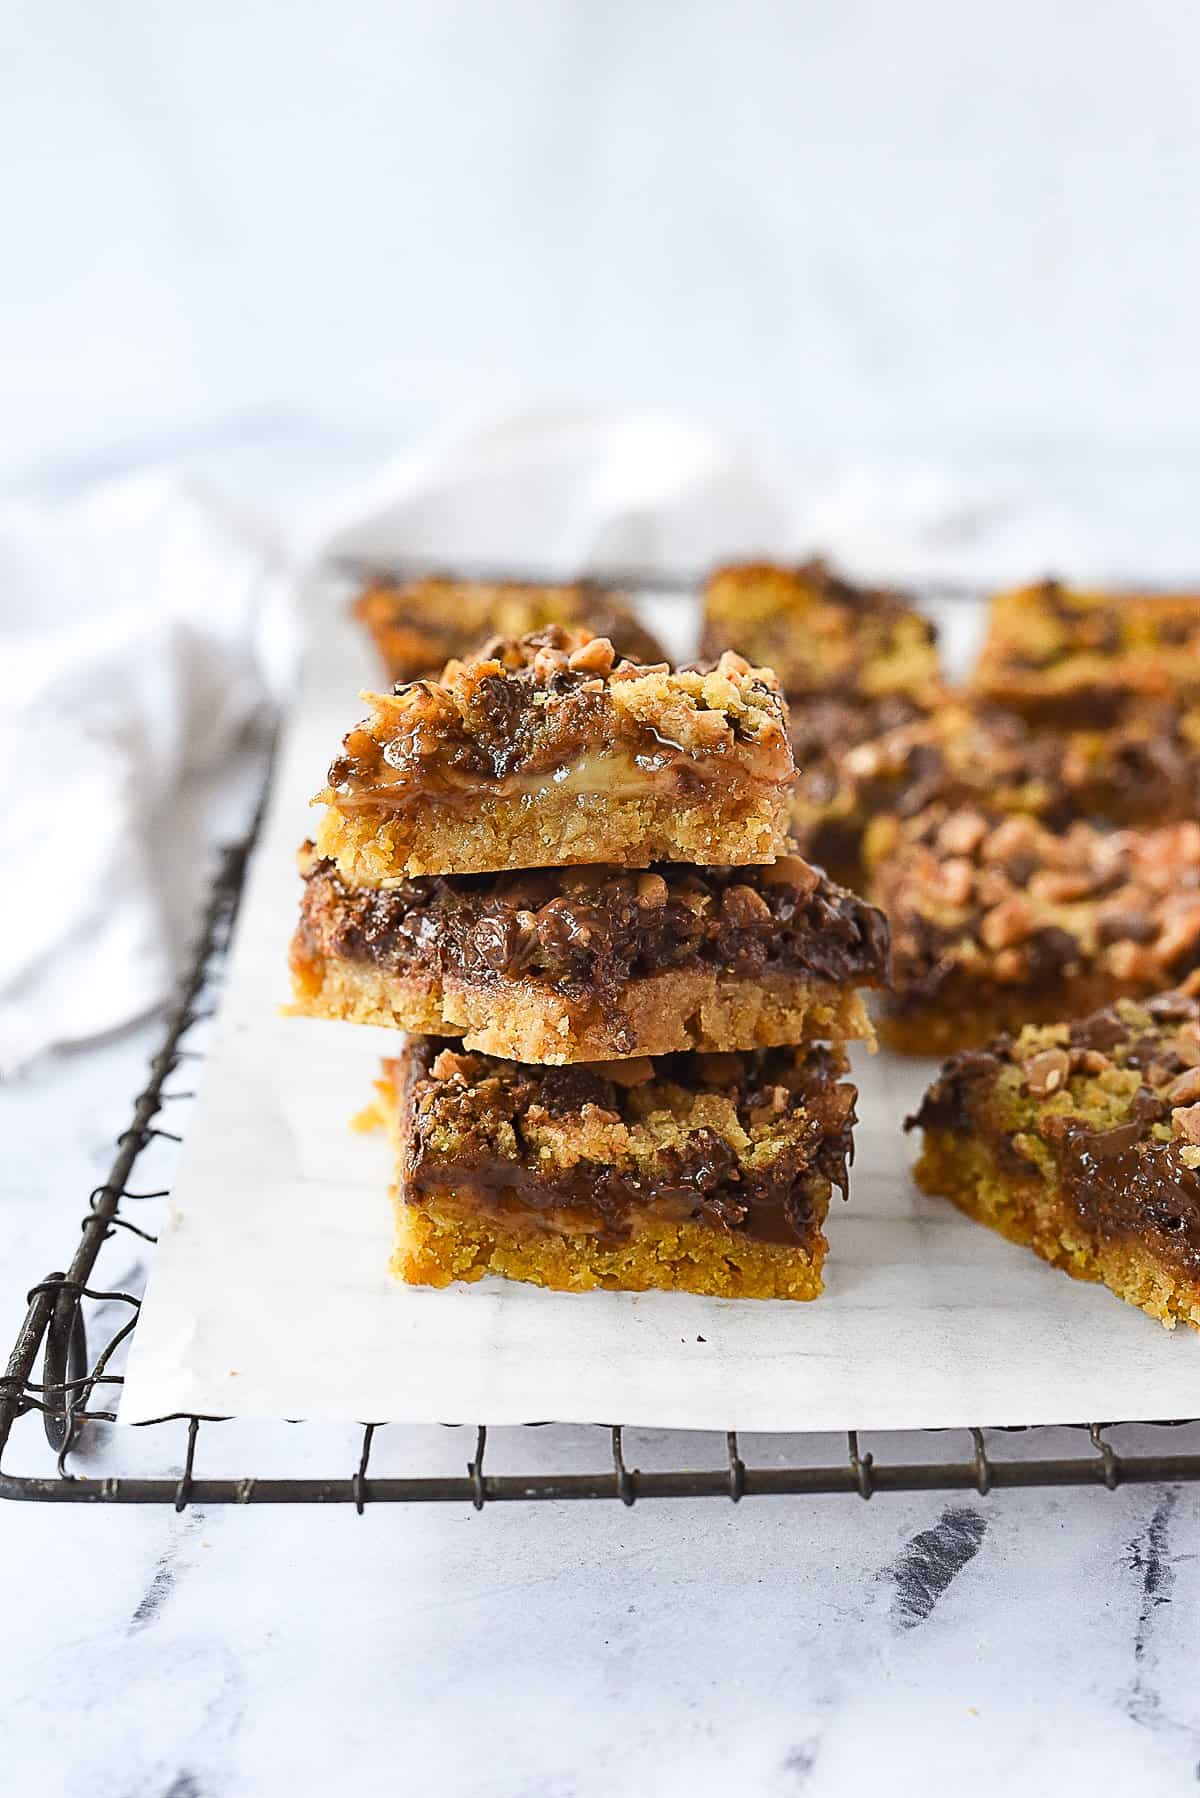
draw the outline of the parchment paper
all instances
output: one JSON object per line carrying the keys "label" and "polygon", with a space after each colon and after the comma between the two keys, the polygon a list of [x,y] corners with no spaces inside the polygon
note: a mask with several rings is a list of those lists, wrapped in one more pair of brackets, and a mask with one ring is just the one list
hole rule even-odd
{"label": "parchment paper", "polygon": [[[384,1139],[353,1134],[347,1122],[368,1101],[379,1055],[395,1045],[384,1031],[279,1016],[287,991],[285,956],[299,895],[293,853],[313,821],[307,805],[342,734],[360,716],[356,692],[377,679],[367,647],[334,610],[322,625],[285,738],[269,815],[250,873],[220,1017],[134,1344],[120,1414],[126,1424],[174,1412],[344,1420],[513,1423],[544,1420],[743,1430],[895,1429],[1193,1416],[1200,1413],[1200,1338],[1184,1328],[1172,1334],[1101,1289],[1078,1284],[914,1190],[907,1171],[917,1144],[899,1128],[933,1072],[933,1063],[857,1055],[860,1120],[850,1203],[831,1208],[825,1296],[813,1303],[726,1301],[665,1293],[562,1295],[495,1280],[436,1292],[405,1288],[388,1277],[390,1156]],[[689,623],[663,604],[652,619],[682,650]],[[952,642],[970,624],[959,611],[950,622]]]}

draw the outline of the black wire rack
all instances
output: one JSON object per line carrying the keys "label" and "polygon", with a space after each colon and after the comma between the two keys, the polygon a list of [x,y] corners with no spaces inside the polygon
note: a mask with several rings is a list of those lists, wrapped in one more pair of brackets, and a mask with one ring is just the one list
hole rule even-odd
{"label": "black wire rack", "polygon": [[[52,1272],[34,1285],[0,1384],[0,1498],[32,1502],[158,1505],[342,1504],[362,1512],[369,1503],[466,1503],[480,1510],[496,1502],[611,1499],[629,1506],[643,1499],[841,1494],[868,1499],[877,1494],[1100,1486],[1200,1481],[1200,1448],[1179,1449],[1188,1431],[1200,1443],[1200,1423],[1172,1421],[1158,1426],[1172,1434],[1172,1452],[1121,1453],[1110,1438],[1120,1423],[1070,1425],[1086,1448],[1077,1454],[1009,1454],[1008,1447],[1058,1439],[1048,1428],[916,1432],[925,1453],[906,1460],[880,1460],[849,1431],[843,1456],[819,1464],[753,1465],[743,1459],[736,1431],[724,1433],[724,1452],[718,1467],[641,1471],[626,1464],[626,1431],[619,1425],[599,1425],[605,1462],[594,1472],[486,1472],[487,1426],[476,1426],[473,1455],[462,1474],[372,1475],[371,1458],[384,1424],[363,1423],[356,1461],[330,1477],[203,1477],[195,1471],[199,1433],[218,1430],[224,1419],[180,1414],[109,1435],[102,1455],[94,1452],[117,1412],[103,1401],[120,1391],[122,1360],[137,1325],[141,1296],[102,1284],[96,1269],[108,1245],[125,1234],[151,1246],[156,1236],[134,1218],[140,1204],[169,1198],[169,1180],[134,1186],[145,1168],[180,1145],[183,1134],[160,1123],[195,1096],[173,1082],[203,1058],[202,1028],[212,1016],[262,811],[245,840],[223,850],[212,880],[188,966],[107,1176],[90,1194],[77,1245],[64,1271]],[[186,1423],[186,1446],[181,1469],[165,1447],[161,1458],[169,1474],[93,1472],[134,1435]],[[49,1450],[50,1472],[14,1472],[7,1463],[39,1418]]]}

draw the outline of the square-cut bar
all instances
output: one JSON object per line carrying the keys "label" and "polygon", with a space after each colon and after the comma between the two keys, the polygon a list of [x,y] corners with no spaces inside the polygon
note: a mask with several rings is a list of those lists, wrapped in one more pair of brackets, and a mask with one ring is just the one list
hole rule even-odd
{"label": "square-cut bar", "polygon": [[1183,701],[1200,694],[1200,594],[1072,590],[1053,580],[996,595],[991,602],[987,638],[974,678],[975,689],[984,697],[1022,713],[1039,724],[1097,726],[1121,716],[1131,703],[1148,698]]}
{"label": "square-cut bar", "polygon": [[793,805],[793,824],[800,851],[842,880],[857,887],[864,883],[876,819],[911,818],[937,800],[947,805],[976,804],[1001,813],[1027,813],[1058,829],[1078,820],[1140,826],[1200,818],[1200,712],[1146,701],[1106,728],[1059,730],[1033,727],[1018,715],[969,697],[949,695],[936,711],[924,714],[898,698],[856,707],[832,700],[793,710],[791,736],[799,773]]}
{"label": "square-cut bar", "polygon": [[664,657],[660,643],[640,624],[624,594],[594,583],[547,584],[465,581],[437,575],[404,581],[377,580],[368,585],[355,601],[354,612],[371,636],[392,681],[405,682],[439,674],[448,660],[468,656],[496,637],[519,638],[554,624],[585,628],[612,641],[617,656],[652,663]]}
{"label": "square-cut bar", "polygon": [[1200,1328],[1200,1001],[1174,992],[1140,1004],[1126,1000],[1077,1022],[1034,1027],[948,1060],[910,1124],[924,1130],[923,1149],[914,1171],[921,1186],[1077,1278],[1101,1281],[1116,1294],[1172,1328],[1178,1319]]}
{"label": "square-cut bar", "polygon": [[906,598],[890,590],[854,585],[818,559],[794,568],[765,564],[728,565],[712,573],[704,592],[703,654],[714,657],[729,648],[775,669],[784,692],[794,705],[803,700],[831,697],[861,701],[902,694],[918,700],[932,699],[939,682],[935,627]]}
{"label": "square-cut bar", "polygon": [[1100,829],[1081,822],[1057,832],[1024,815],[1001,818],[971,808],[949,809],[935,804],[901,829],[876,870],[873,894],[889,918],[892,942],[891,986],[879,1021],[881,1038],[891,1046],[912,1053],[940,1053],[976,1045],[998,1033],[1087,1012],[1121,997],[1140,997],[1180,983],[1200,964],[1200,824],[1194,820],[1145,830]]}
{"label": "square-cut bar", "polygon": [[564,1290],[661,1288],[735,1297],[809,1299],[819,1295],[826,1242],[822,1228],[834,1186],[845,1192],[854,1117],[855,1089],[841,1080],[845,1060],[830,1048],[774,1049],[743,1056],[683,1056],[564,1068],[534,1067],[467,1053],[418,1037],[400,1059],[386,1063],[379,1092],[397,1152],[395,1273],[408,1282],[438,1286],[494,1274]]}
{"label": "square-cut bar", "polygon": [[764,867],[708,868],[667,863],[643,872],[603,865],[479,875],[419,877],[382,888],[348,888],[331,862],[317,860],[309,844],[301,858],[306,887],[290,958],[298,1011],[464,1039],[465,1048],[531,1062],[564,1063],[697,1050],[740,1050],[808,1040],[870,1039],[872,1031],[856,987],[879,986],[885,977],[888,932],[882,914],[791,855]]}
{"label": "square-cut bar", "polygon": [[731,865],[769,862],[783,852],[794,765],[786,732],[786,708],[774,675],[728,653],[706,673],[616,659],[609,640],[555,626],[527,638],[499,643],[475,661],[449,663],[441,679],[404,684],[388,695],[367,695],[372,715],[348,735],[318,801],[325,806],[315,845],[350,885],[373,885],[425,875],[604,862],[641,868],[662,860]]}

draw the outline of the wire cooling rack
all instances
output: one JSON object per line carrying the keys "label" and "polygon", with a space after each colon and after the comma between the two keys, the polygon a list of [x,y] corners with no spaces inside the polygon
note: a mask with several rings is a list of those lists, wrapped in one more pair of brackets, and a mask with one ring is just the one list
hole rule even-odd
{"label": "wire cooling rack", "polygon": [[[736,1432],[726,1433],[718,1467],[641,1471],[627,1464],[626,1433],[620,1425],[597,1426],[605,1463],[594,1472],[486,1472],[487,1427],[479,1424],[464,1474],[372,1475],[371,1458],[384,1425],[364,1422],[354,1464],[328,1477],[202,1477],[195,1471],[198,1439],[220,1429],[223,1419],[181,1414],[106,1435],[123,1377],[120,1369],[140,1311],[140,1293],[106,1286],[97,1269],[114,1254],[107,1246],[130,1236],[152,1246],[156,1236],[136,1219],[140,1208],[169,1198],[169,1165],[183,1134],[172,1127],[192,1098],[186,1071],[203,1059],[203,1026],[213,1016],[258,820],[245,840],[221,852],[188,967],[105,1181],[91,1192],[78,1243],[65,1270],[48,1273],[27,1294],[27,1308],[0,1383],[0,1498],[39,1502],[160,1505],[343,1504],[362,1512],[369,1503],[458,1502],[475,1506],[512,1501],[612,1499],[629,1506],[642,1499],[840,1494],[869,1498],[882,1493],[1049,1487],[1089,1487],[1200,1480],[1200,1421],[1137,1427],[1171,1431],[1172,1452],[1122,1453],[1110,1438],[1120,1423],[1075,1424],[1079,1454],[1008,1453],[1014,1442],[1033,1449],[1062,1438],[1049,1428],[913,1432],[923,1451],[911,1460],[880,1460],[849,1431],[843,1456],[818,1464],[756,1465],[744,1461]],[[156,1476],[107,1470],[119,1448],[147,1432],[159,1433],[166,1473]],[[10,1459],[19,1449],[27,1460],[38,1419],[49,1447],[49,1472],[12,1472]],[[172,1448],[181,1422],[187,1426],[182,1469]],[[282,1425],[291,1443],[306,1426]]]}

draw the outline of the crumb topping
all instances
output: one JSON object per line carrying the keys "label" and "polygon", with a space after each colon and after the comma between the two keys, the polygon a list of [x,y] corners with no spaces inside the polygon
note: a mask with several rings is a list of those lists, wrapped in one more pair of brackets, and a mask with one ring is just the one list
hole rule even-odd
{"label": "crumb topping", "polygon": [[[864,836],[876,819],[911,818],[936,801],[949,806],[984,805],[996,813],[1029,813],[1058,829],[1075,819],[1133,825],[1151,817],[1157,824],[1200,816],[1200,713],[1147,704],[1110,729],[1037,730],[1013,713],[965,699],[943,705],[930,715],[905,702],[890,701],[859,708],[821,701],[792,707],[790,729],[798,772],[795,811],[801,833],[822,821],[843,820]],[[874,829],[865,847],[868,861],[891,848],[895,832],[884,824]]]}
{"label": "crumb topping", "polygon": [[728,653],[708,672],[618,659],[611,641],[586,631],[553,626],[521,639],[493,642],[477,659],[448,662],[441,679],[405,683],[387,695],[365,694],[372,716],[348,735],[319,800],[339,807],[358,799],[379,804],[430,782],[476,784],[565,771],[582,756],[610,754],[619,747],[642,774],[719,757],[751,777],[775,784],[789,784],[794,770],[786,735],[784,702],[772,672]]}

